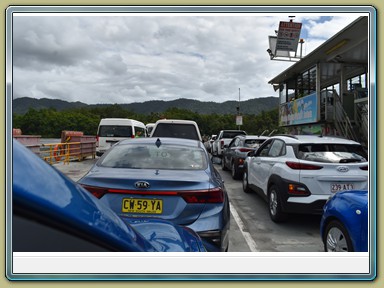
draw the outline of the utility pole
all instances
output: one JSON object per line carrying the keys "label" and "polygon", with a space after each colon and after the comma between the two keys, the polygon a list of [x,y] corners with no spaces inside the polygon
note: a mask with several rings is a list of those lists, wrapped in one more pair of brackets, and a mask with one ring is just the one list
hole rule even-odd
{"label": "utility pole", "polygon": [[239,97],[238,106],[236,108],[237,111],[237,115],[240,115],[240,87],[239,89]]}
{"label": "utility pole", "polygon": [[[239,99],[237,109],[237,114],[239,120],[240,118],[240,87],[239,90]],[[242,124],[238,123],[238,130],[240,130],[240,125]]]}

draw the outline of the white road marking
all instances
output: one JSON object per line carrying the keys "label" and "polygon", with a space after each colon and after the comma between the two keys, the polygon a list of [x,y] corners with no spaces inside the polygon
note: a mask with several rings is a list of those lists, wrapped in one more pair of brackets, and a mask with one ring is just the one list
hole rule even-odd
{"label": "white road marking", "polygon": [[251,236],[249,232],[243,231],[245,230],[245,226],[236,210],[232,204],[230,202],[230,209],[231,213],[235,220],[245,240],[251,251],[252,252],[260,252],[257,247],[257,245],[256,243]]}

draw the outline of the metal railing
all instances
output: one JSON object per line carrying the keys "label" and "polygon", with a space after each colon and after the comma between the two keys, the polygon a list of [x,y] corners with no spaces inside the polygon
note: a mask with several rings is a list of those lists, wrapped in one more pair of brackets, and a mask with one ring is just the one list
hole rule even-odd
{"label": "metal railing", "polygon": [[339,95],[336,93],[334,93],[335,107],[335,123],[336,129],[340,132],[341,136],[343,136],[347,138],[355,141],[359,141],[359,139],[356,134],[353,127],[348,115],[344,109]]}
{"label": "metal railing", "polygon": [[95,160],[96,150],[96,141],[91,141],[89,142],[76,142],[60,143],[56,143],[42,144],[40,150],[40,157],[47,162],[52,165],[52,164],[60,162],[64,162],[64,164],[69,164],[69,162],[74,160],[81,161],[86,157],[90,156]]}
{"label": "metal railing", "polygon": [[344,108],[340,97],[335,90],[326,90],[322,92],[322,99],[320,112],[322,120],[334,124],[334,126],[338,132],[338,135],[359,142],[363,144],[367,144],[368,126],[369,122],[368,117],[368,107],[367,100],[363,99],[356,100],[356,95],[355,99],[353,115],[354,115],[352,120]]}
{"label": "metal railing", "polygon": [[355,111],[356,123],[358,123],[359,131],[362,136],[362,137],[361,141],[368,145],[368,129],[369,125],[368,108],[368,104],[362,103],[358,103],[356,104],[355,105]]}

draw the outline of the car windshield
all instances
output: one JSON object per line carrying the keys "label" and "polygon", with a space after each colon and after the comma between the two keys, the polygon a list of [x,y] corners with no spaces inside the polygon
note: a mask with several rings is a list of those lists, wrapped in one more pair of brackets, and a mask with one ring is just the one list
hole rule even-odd
{"label": "car windshield", "polygon": [[104,167],[122,168],[143,169],[166,169],[189,170],[203,170],[207,168],[207,159],[203,150],[196,147],[184,147],[172,145],[162,145],[158,147],[154,144],[144,144],[136,145],[131,144],[127,145],[118,145],[111,149],[110,151],[98,165]]}
{"label": "car windshield", "polygon": [[303,144],[299,146],[297,156],[299,159],[318,162],[339,163],[344,163],[367,162],[367,156],[364,150],[361,145],[337,144]]}

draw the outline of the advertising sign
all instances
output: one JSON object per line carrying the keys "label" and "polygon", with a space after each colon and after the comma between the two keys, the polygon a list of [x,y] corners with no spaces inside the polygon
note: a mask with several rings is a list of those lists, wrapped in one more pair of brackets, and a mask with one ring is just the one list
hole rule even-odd
{"label": "advertising sign", "polygon": [[292,51],[295,52],[297,51],[298,42],[299,42],[302,23],[292,22],[285,22],[281,21],[279,25],[279,27],[276,46],[276,50]]}
{"label": "advertising sign", "polygon": [[237,117],[236,115],[236,125],[239,125],[237,126],[243,125],[243,120],[242,116],[238,115]]}
{"label": "advertising sign", "polygon": [[283,126],[297,125],[302,124],[313,123],[317,122],[317,99],[316,92],[307,96],[280,105],[280,125]]}

